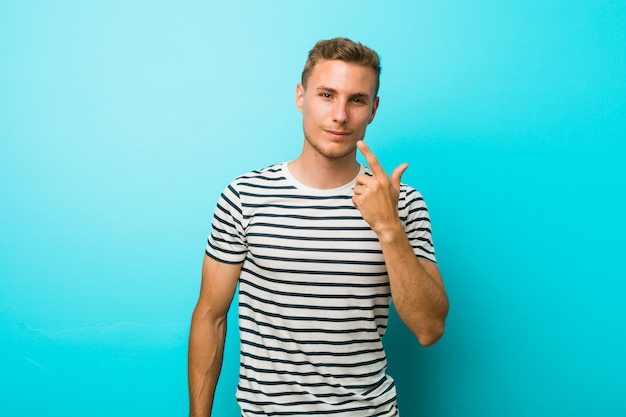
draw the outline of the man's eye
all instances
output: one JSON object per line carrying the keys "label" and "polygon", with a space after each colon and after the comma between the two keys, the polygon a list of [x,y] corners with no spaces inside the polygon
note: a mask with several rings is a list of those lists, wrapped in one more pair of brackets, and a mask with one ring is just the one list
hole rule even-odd
{"label": "man's eye", "polygon": [[329,98],[332,96],[328,93],[321,93],[320,96],[324,98]]}

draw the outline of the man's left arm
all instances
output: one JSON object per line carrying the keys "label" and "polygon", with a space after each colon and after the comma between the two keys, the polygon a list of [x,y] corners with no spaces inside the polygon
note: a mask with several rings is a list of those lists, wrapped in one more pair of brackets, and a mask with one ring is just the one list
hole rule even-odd
{"label": "man's left arm", "polygon": [[396,168],[389,178],[372,152],[363,142],[356,144],[370,166],[373,175],[358,175],[354,191],[353,203],[378,237],[386,264],[394,306],[399,316],[423,346],[431,346],[443,335],[445,321],[448,311],[448,301],[441,276],[435,263],[416,257],[398,214],[398,202],[401,176],[409,165],[403,164]]}

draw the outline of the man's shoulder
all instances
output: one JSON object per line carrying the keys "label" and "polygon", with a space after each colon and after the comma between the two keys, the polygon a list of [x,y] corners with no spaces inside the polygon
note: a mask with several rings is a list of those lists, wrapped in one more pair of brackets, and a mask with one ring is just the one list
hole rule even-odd
{"label": "man's shoulder", "polygon": [[284,163],[275,163],[277,164],[270,165],[263,168],[250,171],[238,176],[232,181],[231,186],[237,186],[255,184],[274,183],[285,180],[284,167]]}
{"label": "man's shoulder", "polygon": [[401,206],[403,205],[407,206],[416,205],[416,204],[421,206],[425,204],[424,198],[422,194],[417,189],[410,185],[405,183],[401,183],[400,188],[400,192],[399,201]]}

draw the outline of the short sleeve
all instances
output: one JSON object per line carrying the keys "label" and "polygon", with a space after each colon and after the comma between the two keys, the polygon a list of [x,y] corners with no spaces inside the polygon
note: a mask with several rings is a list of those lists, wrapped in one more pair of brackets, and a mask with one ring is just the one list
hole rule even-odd
{"label": "short sleeve", "polygon": [[405,228],[405,232],[416,256],[436,263],[434,244],[433,245],[430,219],[426,204],[421,194],[416,190],[408,186],[403,184],[401,188],[401,194],[399,204],[399,212]]}
{"label": "short sleeve", "polygon": [[233,182],[224,190],[220,197],[216,206],[212,223],[212,229],[207,241],[206,254],[219,262],[234,264],[242,263],[245,259],[247,252],[247,247],[242,220],[243,220],[242,206],[240,198],[240,194],[236,191],[236,184]]}

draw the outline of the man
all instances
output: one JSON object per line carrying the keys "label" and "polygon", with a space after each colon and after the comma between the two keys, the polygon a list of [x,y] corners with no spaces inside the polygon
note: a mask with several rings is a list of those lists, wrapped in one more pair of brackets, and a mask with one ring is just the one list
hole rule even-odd
{"label": "man", "polygon": [[[190,416],[209,416],[223,357],[227,312],[239,282],[239,323],[241,339],[240,374],[237,397],[243,416],[398,416],[394,380],[386,374],[386,358],[382,346],[391,298],[399,316],[423,346],[434,344],[442,335],[449,305],[435,260],[428,214],[420,193],[399,181],[408,164],[399,165],[389,178],[362,139],[378,108],[379,58],[373,50],[344,38],[319,41],[310,52],[296,94],[296,105],[303,115],[304,147],[297,159],[243,175],[226,187],[217,205],[204,259],[200,296],[193,314],[189,346]],[[364,156],[370,169],[360,165],[356,159],[357,148]]]}

